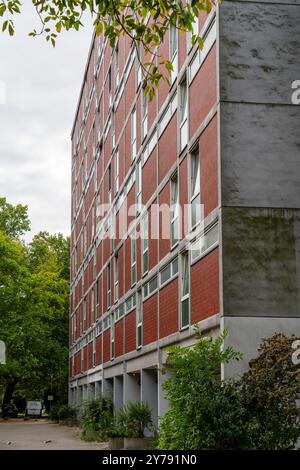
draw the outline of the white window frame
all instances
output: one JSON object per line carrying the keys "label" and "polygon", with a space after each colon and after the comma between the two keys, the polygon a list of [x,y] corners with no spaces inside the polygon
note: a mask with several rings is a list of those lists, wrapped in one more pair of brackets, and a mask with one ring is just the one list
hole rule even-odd
{"label": "white window frame", "polygon": [[[141,241],[142,253],[142,274],[144,275],[148,272],[149,266],[149,229],[148,212],[146,212],[141,222],[141,229],[142,227],[141,233],[142,237]],[[146,264],[144,264],[144,260],[148,260]]]}
{"label": "white window frame", "polygon": [[138,349],[142,348],[143,342],[143,308],[142,310],[143,304],[142,293],[141,289],[139,289],[136,294],[136,348]]}
{"label": "white window frame", "polygon": [[142,163],[141,159],[140,159],[136,167],[136,200],[137,210],[137,214],[139,214],[141,210],[142,200]]}
{"label": "white window frame", "polygon": [[112,103],[112,75],[111,66],[108,71],[108,102],[109,108],[111,107]]}
{"label": "white window frame", "polygon": [[170,26],[169,35],[169,54],[170,62],[171,62],[173,66],[173,70],[171,73],[171,82],[172,84],[175,80],[177,76],[178,72],[178,29],[173,25]]}
{"label": "white window frame", "polygon": [[[180,286],[180,328],[181,330],[189,327],[190,323],[191,314],[190,309],[190,270],[189,253],[188,251],[181,254],[181,263]],[[183,307],[184,303],[188,303],[188,314],[189,318],[187,323],[183,324]],[[186,293],[184,292],[185,280],[185,276],[186,272],[188,277],[188,292]]]}
{"label": "white window frame", "polygon": [[136,108],[135,106],[131,114],[131,152],[132,162],[135,158],[137,153],[137,115]]}
{"label": "white window frame", "polygon": [[118,257],[118,253],[116,253],[114,257],[114,298],[115,304],[118,300],[119,296],[119,277],[118,268],[119,264],[118,262],[119,258]]}
{"label": "white window frame", "polygon": [[[179,184],[178,173],[176,172],[172,177],[170,183],[170,191],[171,213],[171,232],[170,236],[171,244],[171,248],[177,245],[179,241]],[[178,234],[176,239],[175,234]]]}
{"label": "white window frame", "polygon": [[131,240],[131,286],[133,286],[137,281],[137,252],[136,248],[137,244],[136,242],[136,238],[135,231],[130,238]]}
{"label": "white window frame", "polygon": [[108,166],[108,203],[110,204],[112,200],[112,167],[111,162]]}
{"label": "white window frame", "polygon": [[107,308],[109,309],[111,306],[111,270],[110,263],[108,263],[107,268]]}
{"label": "white window frame", "polygon": [[142,141],[146,138],[148,130],[148,95],[146,94],[144,88],[142,91],[141,105],[142,109]]}
{"label": "white window frame", "polygon": [[114,315],[112,312],[111,316],[110,327],[110,357],[112,361],[115,357],[115,328]]}
{"label": "white window frame", "polygon": [[115,187],[115,192],[116,194],[119,190],[119,151],[117,147],[115,154],[114,155],[114,163]]}
{"label": "white window frame", "polygon": [[[201,201],[200,196],[200,161],[199,148],[195,149],[190,155],[190,213],[191,229],[193,229],[197,226],[200,221],[201,214],[200,213],[200,205]],[[193,171],[196,167],[196,173]]]}
{"label": "white window frame", "polygon": [[179,111],[179,136],[180,152],[185,148],[188,142],[188,86],[187,82],[186,77],[180,84],[180,89],[179,98],[180,102]]}
{"label": "white window frame", "polygon": [[91,323],[93,324],[95,321],[95,311],[94,304],[95,300],[94,295],[94,288],[92,288],[91,291]]}
{"label": "white window frame", "polygon": [[115,88],[117,88],[119,84],[119,48],[118,44],[116,44],[114,52],[114,57],[115,75]]}

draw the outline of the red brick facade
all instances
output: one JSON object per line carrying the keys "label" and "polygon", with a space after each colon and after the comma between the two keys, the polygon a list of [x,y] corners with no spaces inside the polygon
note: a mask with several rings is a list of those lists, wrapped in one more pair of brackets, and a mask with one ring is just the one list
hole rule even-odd
{"label": "red brick facade", "polygon": [[[143,355],[143,348],[177,333],[188,326],[219,313],[219,260],[217,220],[218,196],[217,96],[216,47],[213,25],[215,20],[212,12],[204,25],[205,29],[213,32],[208,34],[205,51],[199,54],[196,46],[190,47],[188,38],[178,35],[177,64],[177,75],[171,87],[162,81],[152,102],[147,102],[147,113],[143,115],[143,91],[135,49],[127,38],[119,37],[117,49],[112,50],[102,37],[93,39],[72,135],[72,219],[71,250],[70,375],[72,379],[88,373],[96,367],[108,367],[136,351]],[[199,201],[204,205],[199,233],[191,225],[191,207],[187,218],[181,212],[178,221],[181,234],[177,243],[172,243],[170,237],[163,238],[162,224],[171,225],[171,214],[163,215],[159,206],[172,204],[172,189],[175,183],[178,188],[178,201],[182,209],[192,201],[192,155],[198,156],[199,178]],[[134,246],[128,226],[123,235],[119,231],[125,221],[135,224],[137,234],[141,229],[141,221],[148,212],[148,264],[143,266],[143,244],[139,238]],[[182,318],[183,286],[183,252],[189,252],[189,320],[187,325]],[[146,207],[140,213],[135,211],[129,215],[121,209],[127,203],[128,208],[137,202],[139,181],[139,164],[141,168],[140,202]],[[187,99],[186,145],[182,145],[181,125],[184,91],[186,87]],[[138,296],[142,296],[141,308],[142,344],[138,344]],[[196,254],[188,249],[200,236],[202,251]],[[101,212],[101,205],[112,203],[112,216]],[[161,48],[163,54],[169,54],[169,34]],[[109,231],[115,222],[116,238]]]}

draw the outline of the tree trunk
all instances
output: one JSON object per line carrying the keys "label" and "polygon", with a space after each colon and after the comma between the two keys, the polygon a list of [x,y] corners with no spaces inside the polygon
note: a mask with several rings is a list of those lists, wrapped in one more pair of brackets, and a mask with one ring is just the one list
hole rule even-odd
{"label": "tree trunk", "polygon": [[18,380],[17,379],[13,379],[7,384],[4,395],[2,404],[2,408],[5,404],[7,404],[11,403],[12,397],[16,386],[18,382]]}

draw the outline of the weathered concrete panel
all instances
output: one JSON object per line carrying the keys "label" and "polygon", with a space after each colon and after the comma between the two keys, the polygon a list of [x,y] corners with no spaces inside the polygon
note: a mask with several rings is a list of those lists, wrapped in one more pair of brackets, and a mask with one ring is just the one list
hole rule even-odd
{"label": "weathered concrete panel", "polygon": [[223,370],[223,377],[227,379],[238,376],[247,370],[249,361],[253,358],[257,356],[257,350],[263,338],[269,337],[276,333],[281,332],[290,335],[300,336],[300,322],[298,318],[257,318],[255,319],[247,317],[240,318],[234,317],[224,317],[223,322],[223,328],[228,328],[229,334],[225,341],[225,345],[233,347],[235,350],[243,353],[243,358],[239,361],[234,361],[224,365]]}
{"label": "weathered concrete panel", "polygon": [[252,317],[300,317],[300,211],[266,209],[222,208],[222,230],[223,246],[222,251],[223,273],[223,312],[225,316]]}
{"label": "weathered concrete panel", "polygon": [[270,103],[291,104],[291,96],[293,91],[291,85],[294,80],[300,79],[300,63],[299,59],[300,41],[299,29],[300,19],[300,5],[287,5],[223,1],[220,8],[220,96],[221,100],[250,102],[251,103]]}
{"label": "weathered concrete panel", "polygon": [[256,207],[277,207],[300,208],[300,106],[282,106],[221,103],[221,114],[220,118],[221,128],[221,203],[226,206],[230,205]]}

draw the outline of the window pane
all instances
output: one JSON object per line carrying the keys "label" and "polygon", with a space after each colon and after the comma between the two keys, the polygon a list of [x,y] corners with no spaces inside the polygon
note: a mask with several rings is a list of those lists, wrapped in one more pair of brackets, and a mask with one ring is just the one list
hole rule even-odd
{"label": "window pane", "polygon": [[170,263],[167,267],[162,270],[160,276],[161,274],[161,284],[163,284],[169,280],[171,276],[171,267]]}
{"label": "window pane", "polygon": [[157,288],[157,276],[154,277],[154,278],[149,281],[149,293],[150,293],[154,292]]}
{"label": "window pane", "polygon": [[147,250],[144,254],[143,252],[143,272],[146,272],[148,269],[148,252]]}
{"label": "window pane", "polygon": [[178,258],[177,258],[173,260],[172,265],[172,276],[173,276],[178,273]]}
{"label": "window pane", "polygon": [[200,196],[198,195],[192,200],[191,205],[191,221],[192,227],[194,227],[200,219]]}
{"label": "window pane", "polygon": [[183,266],[182,293],[182,297],[189,294],[189,259],[187,254],[185,254],[183,260]]}
{"label": "window pane", "polygon": [[139,348],[142,344],[142,325],[139,325],[137,328],[137,345]]}
{"label": "window pane", "polygon": [[189,298],[186,299],[181,302],[181,327],[184,327],[188,325],[189,323]]}
{"label": "window pane", "polygon": [[179,239],[178,228],[179,224],[178,223],[178,218],[176,218],[171,224],[171,242],[172,246],[177,243]]}
{"label": "window pane", "polygon": [[191,198],[195,197],[199,192],[200,190],[200,180],[199,163],[199,159],[198,155],[195,154],[191,156]]}

